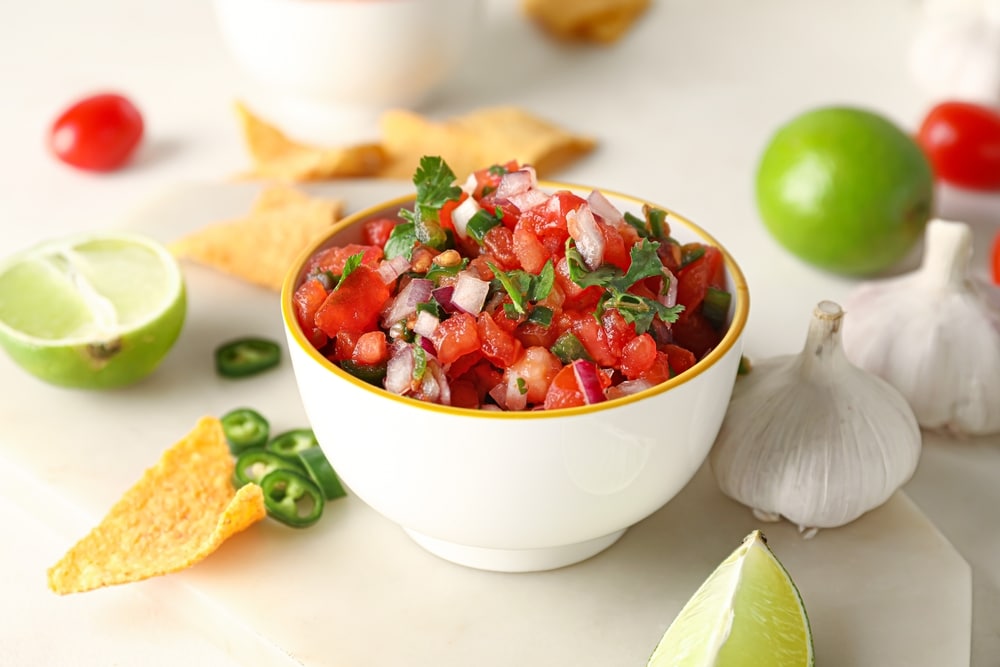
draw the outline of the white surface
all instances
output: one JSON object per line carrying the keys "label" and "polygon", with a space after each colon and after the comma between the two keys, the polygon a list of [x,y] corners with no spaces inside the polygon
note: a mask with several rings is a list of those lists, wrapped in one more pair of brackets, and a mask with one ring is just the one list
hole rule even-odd
{"label": "white surface", "polygon": [[[740,259],[754,295],[745,349],[756,357],[797,350],[805,334],[799,324],[817,300],[845,295],[852,283],[817,273],[780,250],[759,224],[752,198],[752,170],[768,135],[782,120],[815,103],[852,103],[875,108],[913,129],[929,104],[907,77],[906,52],[919,3],[912,0],[801,3],[785,0],[660,1],[623,42],[609,49],[558,47],[523,21],[513,0],[492,0],[480,48],[456,80],[426,111],[444,116],[485,104],[514,102],[599,139],[600,150],[558,175],[564,180],[596,184],[667,204],[714,232]],[[128,212],[179,182],[218,182],[248,164],[231,110],[232,100],[251,91],[227,57],[207,2],[136,3],[117,0],[10,2],[0,3],[0,75],[6,94],[0,112],[1,252],[8,252],[57,233],[115,225]],[[222,664],[222,657],[175,615],[163,612],[173,578],[71,599],[44,597],[44,570],[121,492],[106,480],[133,480],[164,445],[148,434],[181,433],[196,411],[162,410],[158,401],[187,388],[189,379],[166,368],[138,393],[79,395],[34,385],[6,364],[0,365],[0,474],[8,477],[10,453],[36,452],[50,462],[45,473],[67,497],[82,498],[60,527],[41,527],[30,483],[3,488],[10,546],[0,556],[2,571],[38,579],[14,582],[6,575],[0,611],[0,664],[148,664],[168,657],[183,664]],[[956,443],[930,438],[920,468],[907,490],[974,568],[973,666],[992,667],[1000,651],[1000,516],[997,512],[998,438]],[[148,135],[136,162],[126,171],[104,176],[83,175],[54,162],[44,151],[44,131],[63,106],[81,94],[108,88],[125,90],[146,114]],[[471,618],[433,634],[440,619],[417,599],[402,600],[371,622],[373,650],[444,650],[470,642],[469,624],[493,611],[479,587],[466,587],[466,571],[452,567],[415,578],[407,564],[390,567],[376,560],[376,576],[358,578],[328,596],[334,613],[349,609],[363,584],[440,594],[433,611],[472,597],[480,602]],[[572,646],[578,637],[597,637],[605,664],[639,664],[678,604],[662,595],[662,579],[633,576],[629,558],[604,565],[601,556],[582,567],[598,567],[614,585],[619,614],[602,608],[576,627],[571,639],[556,635],[550,645]],[[493,652],[544,641],[545,622],[591,600],[585,587],[554,605],[527,596],[522,614],[480,635]],[[933,632],[933,617],[900,629],[886,613],[855,637],[827,610],[811,608],[820,651],[845,649],[906,632],[913,648]],[[943,192],[941,213],[975,222],[981,268],[988,237],[997,227],[998,198]],[[863,596],[890,606],[953,581],[935,576],[903,592],[888,589],[866,561],[851,560]],[[239,542],[184,576],[185,580],[237,577]],[[335,626],[301,628],[331,638],[324,664],[386,664],[373,658],[338,659]],[[296,414],[294,388],[276,397],[247,385],[245,397]],[[932,532],[923,531],[926,541],[900,553],[915,560],[941,553]],[[193,319],[185,335],[210,341],[224,323]],[[400,618],[424,634],[419,644],[391,644]],[[25,417],[33,424],[30,442],[12,442],[6,423]],[[392,525],[379,523],[377,545],[412,546]],[[47,429],[59,417],[81,427],[68,442]],[[29,389],[36,398],[29,413],[17,412],[10,396]],[[707,553],[685,563],[701,577],[716,564]],[[223,622],[230,648],[254,632]],[[90,444],[112,436],[130,442],[111,454]],[[625,621],[646,611],[658,627],[638,630]],[[711,553],[718,561],[732,549],[732,539],[718,537]],[[961,647],[928,664],[965,664]],[[266,556],[271,531],[252,538],[255,553]],[[789,569],[818,567],[817,561],[790,555]],[[271,548],[292,561],[306,552],[276,544]],[[918,665],[926,654],[916,648],[899,663]],[[605,554],[627,553],[635,532]],[[654,544],[665,549],[669,539],[652,525]],[[230,407],[220,396],[197,413]],[[190,364],[211,348],[188,347]],[[555,582],[574,577],[572,568],[552,574]],[[259,664],[282,664],[262,650]],[[517,581],[511,597],[538,578]],[[436,569],[448,565],[418,551]],[[250,611],[262,609],[247,589]],[[329,534],[320,530],[303,538],[319,540]],[[250,322],[236,321],[233,329],[248,331]],[[205,617],[220,617],[206,601]],[[97,408],[111,417],[93,422]],[[231,652],[234,665],[250,662]],[[838,599],[849,607],[855,593]]]}

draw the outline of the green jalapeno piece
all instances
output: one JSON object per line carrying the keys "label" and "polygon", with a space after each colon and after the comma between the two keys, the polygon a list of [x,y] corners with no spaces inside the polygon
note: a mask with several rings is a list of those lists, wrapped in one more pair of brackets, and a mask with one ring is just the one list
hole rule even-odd
{"label": "green jalapeno piece", "polygon": [[289,430],[276,436],[265,445],[266,449],[273,453],[297,462],[297,454],[302,451],[317,446],[318,443],[312,430],[307,428]]}
{"label": "green jalapeno piece", "polygon": [[280,346],[273,341],[260,338],[247,337],[231,341],[221,345],[215,350],[215,359],[217,372],[223,377],[232,378],[240,378],[256,374],[277,366],[281,357]]}
{"label": "green jalapeno piece", "polygon": [[313,447],[298,452],[298,457],[309,476],[321,490],[326,500],[333,500],[347,495],[335,471],[320,447]]}
{"label": "green jalapeno piece", "polygon": [[317,522],[322,515],[324,504],[323,493],[311,480],[299,473],[286,469],[275,469],[264,476],[260,485],[262,489],[266,509],[269,516],[292,527],[299,528],[307,527]]}
{"label": "green jalapeno piece", "polygon": [[340,367],[345,371],[367,383],[381,387],[387,371],[387,363],[371,364],[360,364],[347,359],[340,362]]}
{"label": "green jalapeno piece", "polygon": [[234,470],[234,485],[238,488],[248,483],[261,484],[263,478],[270,472],[280,469],[298,471],[303,471],[301,465],[296,462],[259,447],[243,450],[237,457]]}
{"label": "green jalapeno piece", "polygon": [[220,420],[230,451],[235,455],[246,449],[253,447],[262,447],[267,441],[270,434],[269,422],[258,412],[250,408],[237,408],[223,415]]}

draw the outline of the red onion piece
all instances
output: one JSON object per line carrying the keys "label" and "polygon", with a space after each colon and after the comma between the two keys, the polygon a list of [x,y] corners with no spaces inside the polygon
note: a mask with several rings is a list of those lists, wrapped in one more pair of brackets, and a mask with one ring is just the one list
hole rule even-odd
{"label": "red onion piece", "polygon": [[380,262],[377,271],[385,284],[392,284],[400,275],[408,270],[411,266],[411,262],[401,255],[397,255],[391,259]]}
{"label": "red onion piece", "polygon": [[506,409],[510,411],[517,411],[524,410],[527,405],[527,395],[520,390],[517,380],[521,377],[508,369],[506,380],[506,390],[504,398]]}
{"label": "red onion piece", "polygon": [[500,382],[491,389],[489,390],[488,395],[494,399],[499,409],[504,410],[506,409],[506,404],[507,386],[504,382]]}
{"label": "red onion piece", "polygon": [[431,375],[438,386],[438,393],[437,402],[443,405],[451,405],[450,386],[446,375],[440,363],[435,360],[428,360],[427,373],[424,375]]}
{"label": "red onion piece", "polygon": [[405,394],[410,391],[415,363],[412,349],[409,344],[401,342],[394,345],[392,353],[388,361],[384,385],[387,390],[397,394]]}
{"label": "red onion piece", "polygon": [[469,221],[481,208],[474,198],[470,196],[460,203],[452,212],[452,222],[455,228],[456,234],[463,239],[467,237],[466,228]]}
{"label": "red onion piece", "polygon": [[550,196],[543,191],[536,188],[532,188],[522,193],[510,196],[508,200],[521,211],[525,211],[534,207],[545,203]]}
{"label": "red onion piece", "polygon": [[668,269],[664,266],[664,280],[668,280],[669,282],[666,293],[658,296],[658,299],[662,304],[669,308],[675,306],[677,302],[678,281],[675,275]]}
{"label": "red onion piece", "polygon": [[428,337],[421,335],[419,339],[419,343],[422,349],[428,354],[432,357],[436,357],[437,353],[436,348],[433,343]]}
{"label": "red onion piece", "polygon": [[605,401],[606,397],[604,393],[597,366],[592,362],[581,359],[573,360],[573,368],[577,383],[582,393],[587,404],[592,404]]}
{"label": "red onion piece", "polygon": [[455,305],[453,303],[452,298],[455,290],[454,285],[447,285],[436,288],[432,291],[432,296],[437,303],[441,305],[442,309],[449,314],[459,312]]}
{"label": "red onion piece", "polygon": [[537,182],[536,174],[534,168],[530,167],[524,167],[522,169],[504,174],[501,179],[496,191],[496,198],[508,199],[512,196],[521,194],[536,186]]}
{"label": "red onion piece", "polygon": [[624,214],[616,208],[604,194],[597,190],[593,190],[588,197],[587,200],[594,214],[602,218],[605,222],[614,226],[624,223]]}
{"label": "red onion piece", "polygon": [[648,389],[654,386],[649,380],[640,378],[633,380],[627,380],[622,382],[617,385],[609,387],[606,393],[608,400],[631,395]]}
{"label": "red onion piece", "polygon": [[433,314],[427,311],[420,311],[417,315],[413,328],[414,332],[425,338],[430,337],[437,328],[440,322],[439,318]]}
{"label": "red onion piece", "polygon": [[417,303],[429,301],[435,284],[431,280],[423,279],[413,279],[403,287],[384,312],[382,322],[385,328],[391,327],[394,323],[407,317],[415,312]]}
{"label": "red onion piece", "polygon": [[606,242],[603,234],[600,230],[589,206],[583,205],[577,209],[570,211],[566,214],[566,220],[569,233],[575,242],[577,248],[581,254],[587,267],[591,270],[597,269],[603,262]]}
{"label": "red onion piece", "polygon": [[458,274],[450,299],[453,306],[457,309],[472,315],[477,315],[481,312],[491,284],[473,276],[467,270]]}

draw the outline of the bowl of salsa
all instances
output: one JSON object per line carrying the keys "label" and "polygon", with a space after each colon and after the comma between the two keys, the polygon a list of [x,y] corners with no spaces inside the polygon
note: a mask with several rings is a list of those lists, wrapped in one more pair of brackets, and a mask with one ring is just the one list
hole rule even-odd
{"label": "bowl of salsa", "polygon": [[708,233],[666,207],[590,187],[538,181],[532,167],[511,162],[487,166],[460,180],[438,157],[424,157],[414,177],[415,194],[377,205],[347,218],[305,252],[286,277],[281,300],[290,358],[307,415],[324,452],[352,492],[434,554],[467,566],[508,572],[551,569],[583,560],[611,546],[627,528],[660,508],[687,484],[704,461],[720,427],[737,375],[749,305],[748,286],[735,260]]}

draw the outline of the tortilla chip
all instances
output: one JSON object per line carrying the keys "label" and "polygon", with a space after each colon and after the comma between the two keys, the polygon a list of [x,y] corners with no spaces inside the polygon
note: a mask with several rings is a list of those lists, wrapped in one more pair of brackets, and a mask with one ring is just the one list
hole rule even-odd
{"label": "tortilla chip", "polygon": [[566,41],[582,41],[609,44],[619,40],[650,5],[650,0],[522,0],[522,7],[526,14],[553,36]]}
{"label": "tortilla chip", "polygon": [[254,203],[250,212],[245,218],[215,223],[204,227],[170,244],[171,251],[179,258],[192,260],[258,285],[279,291],[289,268],[310,243],[327,231],[341,217],[343,202],[335,199],[313,198],[288,185],[273,185],[263,190]]}
{"label": "tortilla chip", "polygon": [[218,418],[204,417],[190,433],[169,449],[113,507],[97,527],[75,545],[48,573],[49,587],[58,594],[79,593],[102,587],[137,581],[181,570],[202,560],[218,548],[225,540],[267,516],[260,486],[249,484],[236,491],[232,485],[234,463]]}
{"label": "tortilla chip", "polygon": [[385,156],[381,145],[368,143],[341,147],[321,148],[300,143],[289,138],[277,128],[256,116],[244,104],[236,103],[236,110],[242,126],[245,140],[255,166],[248,176],[290,182],[372,176],[381,169],[385,161]]}
{"label": "tortilla chip", "polygon": [[480,110],[441,122],[434,122],[410,111],[392,110],[383,114],[381,121],[382,140],[392,161],[380,175],[410,179],[423,155],[441,155],[460,180],[477,169],[513,159],[534,166],[540,176],[545,177],[595,148],[594,139],[575,135],[516,107],[495,107]]}

